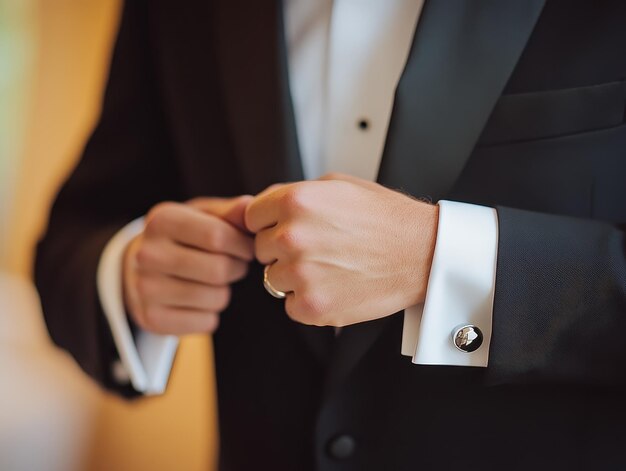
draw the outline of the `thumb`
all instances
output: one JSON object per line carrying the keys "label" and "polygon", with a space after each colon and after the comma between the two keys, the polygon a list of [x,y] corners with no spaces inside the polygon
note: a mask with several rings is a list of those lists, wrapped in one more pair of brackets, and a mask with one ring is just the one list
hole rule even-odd
{"label": "thumb", "polygon": [[247,232],[244,220],[245,211],[248,205],[254,198],[250,195],[243,195],[238,197],[232,198],[202,197],[193,199],[187,202],[188,205],[203,212],[220,218],[241,230]]}

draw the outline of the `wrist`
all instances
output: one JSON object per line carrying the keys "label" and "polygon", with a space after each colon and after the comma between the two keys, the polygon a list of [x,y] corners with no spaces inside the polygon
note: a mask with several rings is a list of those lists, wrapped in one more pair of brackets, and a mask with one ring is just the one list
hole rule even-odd
{"label": "wrist", "polygon": [[410,305],[420,304],[425,301],[431,267],[433,261],[436,242],[439,216],[439,207],[430,203],[418,202],[413,201],[417,206],[412,215],[413,219],[416,223],[413,227],[411,244],[409,249],[415,255],[411,259],[415,269],[409,282],[412,287],[413,297]]}

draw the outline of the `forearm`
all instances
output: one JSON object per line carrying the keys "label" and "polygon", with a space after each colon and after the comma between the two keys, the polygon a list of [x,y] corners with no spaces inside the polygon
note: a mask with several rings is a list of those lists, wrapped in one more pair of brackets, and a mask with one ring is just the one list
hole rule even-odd
{"label": "forearm", "polygon": [[626,328],[626,245],[624,233],[612,225],[600,222],[537,213],[497,207],[499,219],[499,242],[493,324],[488,373],[490,383],[561,382],[594,383],[602,382],[623,384],[626,380],[626,345],[620,337]]}

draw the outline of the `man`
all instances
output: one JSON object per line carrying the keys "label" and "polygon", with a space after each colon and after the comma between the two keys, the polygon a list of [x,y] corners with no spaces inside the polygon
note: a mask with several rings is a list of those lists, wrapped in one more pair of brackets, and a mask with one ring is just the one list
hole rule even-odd
{"label": "man", "polygon": [[100,120],[80,163],[56,199],[46,237],[39,246],[36,275],[51,336],[103,385],[126,395],[163,391],[179,333],[214,332],[221,437],[220,466],[224,470],[391,469],[620,469],[622,461],[626,345],[619,335],[626,327],[626,184],[625,80],[626,76],[626,7],[622,2],[538,1],[317,2],[302,0],[255,2],[217,0],[179,5],[169,2],[127,2]]}

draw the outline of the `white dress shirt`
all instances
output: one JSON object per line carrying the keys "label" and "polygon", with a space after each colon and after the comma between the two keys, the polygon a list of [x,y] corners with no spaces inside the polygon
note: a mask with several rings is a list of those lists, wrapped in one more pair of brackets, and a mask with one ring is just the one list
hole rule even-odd
{"label": "white dress shirt", "polygon": [[[296,127],[305,177],[312,180],[328,172],[341,172],[375,181],[382,156],[396,88],[406,62],[424,0],[284,0],[285,34],[287,43],[289,84],[294,107]],[[406,308],[401,352],[418,364],[470,366],[487,366],[495,279],[497,240],[497,221],[495,209],[440,200],[438,233],[425,304]],[[103,252],[98,272],[98,290],[122,363],[111,366],[119,381],[131,381],[135,389],[150,395],[164,391],[178,343],[178,338],[141,331],[133,338],[127,321],[122,298],[121,263],[124,250],[130,240],[142,231],[143,221],[137,220],[125,227],[112,239]],[[452,341],[452,333],[457,327],[469,324],[479,326],[484,336],[483,345],[471,354],[457,350]]]}

